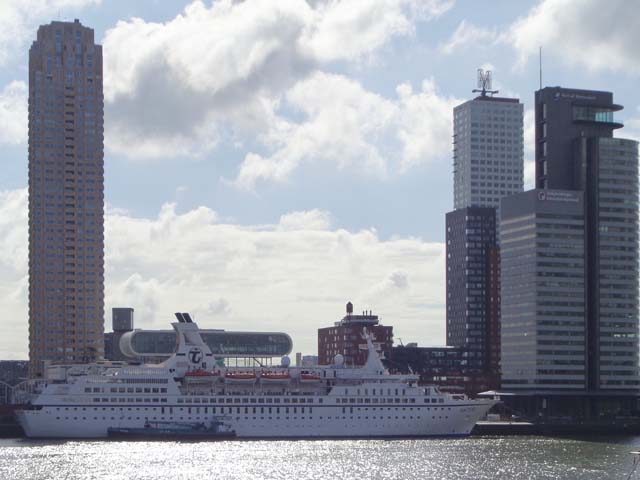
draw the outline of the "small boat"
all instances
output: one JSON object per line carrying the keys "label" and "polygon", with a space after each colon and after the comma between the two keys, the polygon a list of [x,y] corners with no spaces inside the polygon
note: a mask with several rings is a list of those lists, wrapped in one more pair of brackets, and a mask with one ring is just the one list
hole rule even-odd
{"label": "small boat", "polygon": [[316,374],[306,373],[302,373],[300,376],[300,382],[303,383],[316,383],[321,381],[321,379],[320,375]]}
{"label": "small boat", "polygon": [[253,373],[225,373],[225,383],[240,384],[251,384],[256,383],[257,375]]}
{"label": "small boat", "polygon": [[122,428],[114,427],[108,428],[108,436],[111,438],[133,438],[146,439],[155,438],[160,439],[179,438],[233,438],[237,435],[229,426],[219,419],[214,419],[208,426],[204,423],[172,422],[152,422],[146,421],[142,428],[132,428],[134,427]]}
{"label": "small boat", "polygon": [[267,384],[288,384],[291,379],[290,373],[262,373],[260,376],[260,382]]}

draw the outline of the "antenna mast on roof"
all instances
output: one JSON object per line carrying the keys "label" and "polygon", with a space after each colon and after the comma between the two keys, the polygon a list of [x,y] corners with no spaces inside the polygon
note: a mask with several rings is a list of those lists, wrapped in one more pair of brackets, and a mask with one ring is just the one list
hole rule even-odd
{"label": "antenna mast on roof", "polygon": [[480,93],[482,97],[486,97],[488,93],[491,97],[494,94],[498,93],[498,90],[492,90],[492,73],[489,69],[486,72],[482,69],[477,69],[477,89],[472,90],[473,93]]}

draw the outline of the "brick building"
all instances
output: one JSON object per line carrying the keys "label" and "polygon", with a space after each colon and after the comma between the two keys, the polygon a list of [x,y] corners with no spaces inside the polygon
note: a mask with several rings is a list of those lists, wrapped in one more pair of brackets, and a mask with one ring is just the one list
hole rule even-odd
{"label": "brick building", "polygon": [[373,336],[373,342],[377,350],[388,357],[391,351],[393,343],[393,327],[380,325],[378,316],[366,311],[359,315],[353,313],[353,306],[350,301],[346,307],[346,315],[332,326],[318,329],[318,365],[325,365],[333,363],[336,355],[341,354],[346,365],[364,365],[367,358],[366,342],[363,337],[365,330]]}

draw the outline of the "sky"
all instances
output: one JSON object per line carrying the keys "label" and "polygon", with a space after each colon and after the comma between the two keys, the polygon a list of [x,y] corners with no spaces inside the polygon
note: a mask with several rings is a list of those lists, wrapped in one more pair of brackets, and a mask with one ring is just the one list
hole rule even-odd
{"label": "sky", "polygon": [[473,97],[477,68],[490,69],[500,95],[520,98],[525,107],[525,188],[531,188],[533,148],[532,100],[539,83],[539,50],[542,46],[543,85],[614,91],[615,102],[626,106],[616,117],[627,125],[617,136],[640,138],[640,57],[639,2],[586,0],[497,0],[479,3],[475,0],[234,0],[200,1],[144,0],[0,0],[0,306],[3,314],[0,359],[26,359],[28,338],[27,139],[28,51],[39,25],[55,20],[79,21],[95,30],[96,41],[103,45],[105,113],[105,325],[111,330],[111,307],[134,307],[136,328],[168,328],[174,311],[189,311],[202,328],[289,332],[294,342],[294,351],[312,355],[317,350],[317,330],[342,318],[346,301],[353,301],[356,311],[371,310],[394,329],[396,341],[442,346],[445,340],[445,212],[452,210],[452,108]]}

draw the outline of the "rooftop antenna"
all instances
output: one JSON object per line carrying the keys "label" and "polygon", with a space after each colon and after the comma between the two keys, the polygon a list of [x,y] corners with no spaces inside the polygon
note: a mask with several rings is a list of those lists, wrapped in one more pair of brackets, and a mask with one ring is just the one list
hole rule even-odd
{"label": "rooftop antenna", "polygon": [[498,90],[492,90],[492,72],[489,70],[485,71],[481,68],[477,70],[477,89],[472,90],[473,93],[480,93],[482,97],[486,97],[488,93],[491,97],[494,94],[498,93]]}
{"label": "rooftop antenna", "polygon": [[540,45],[539,50],[539,79],[540,91],[542,88],[542,48]]}

